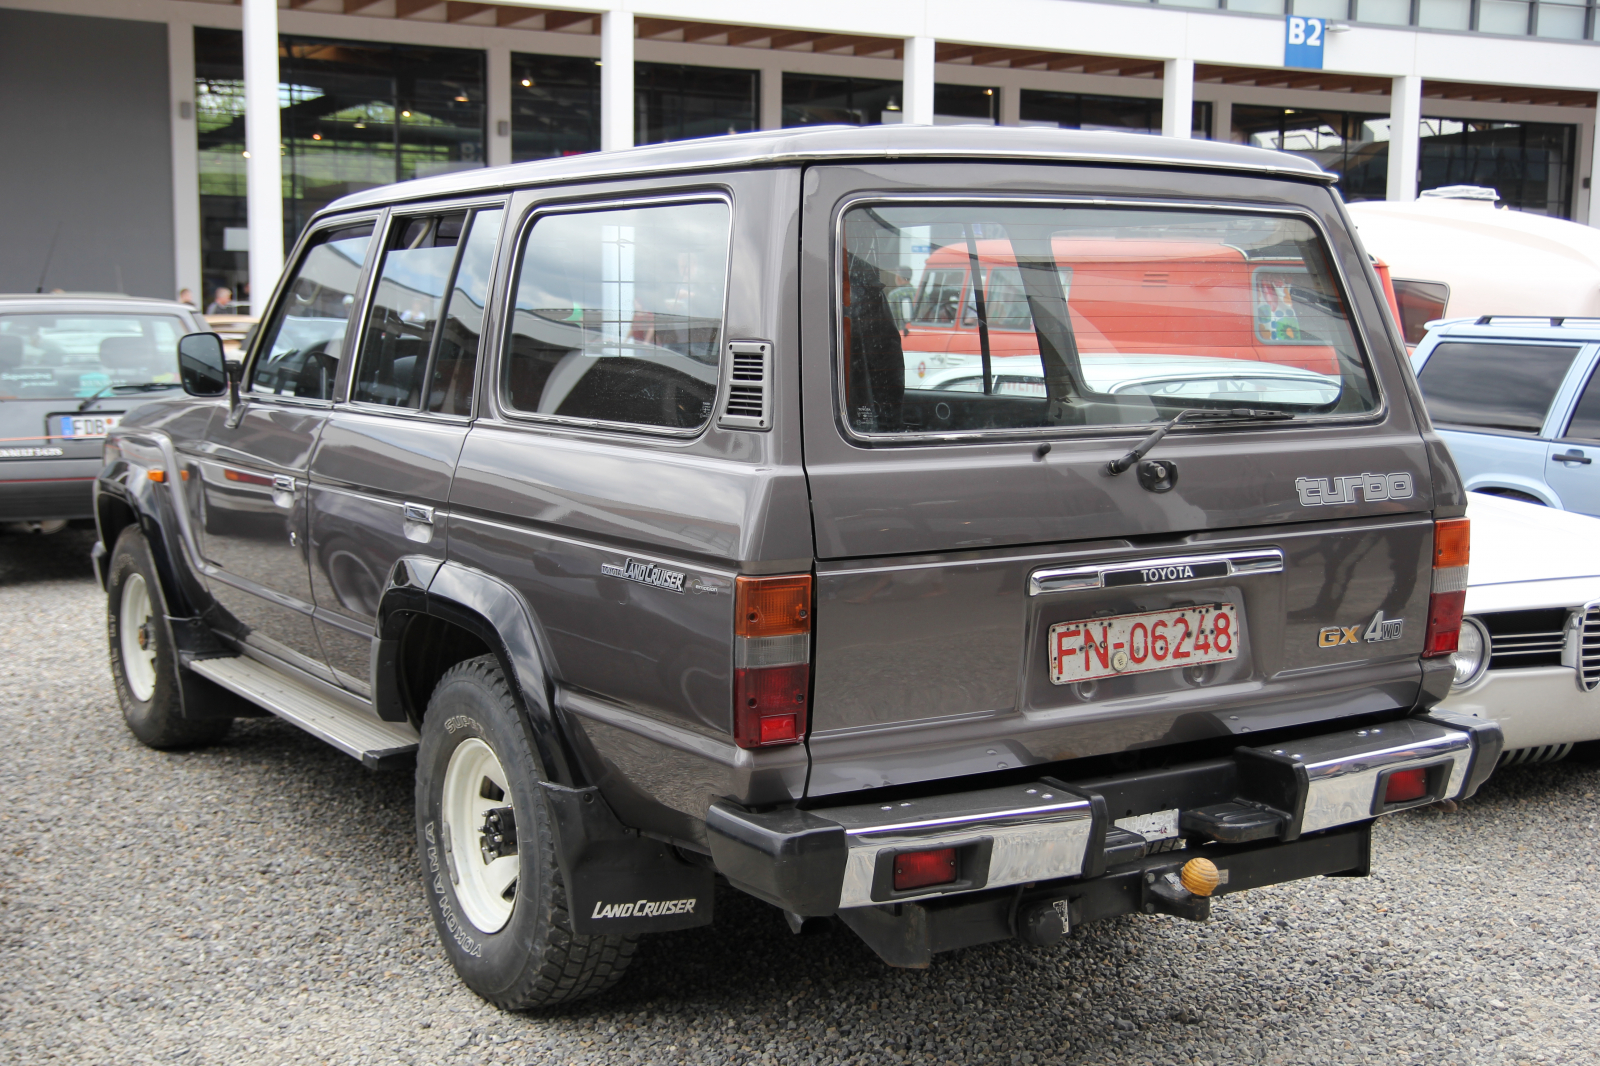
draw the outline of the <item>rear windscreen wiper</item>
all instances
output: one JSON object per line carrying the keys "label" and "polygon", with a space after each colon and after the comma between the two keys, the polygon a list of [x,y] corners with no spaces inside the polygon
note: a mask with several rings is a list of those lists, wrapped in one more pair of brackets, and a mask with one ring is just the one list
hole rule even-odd
{"label": "rear windscreen wiper", "polygon": [[109,385],[83,400],[77,408],[79,412],[85,411],[98,400],[113,392],[126,391],[162,391],[179,387],[178,383],[172,382],[145,382],[147,383]]}
{"label": "rear windscreen wiper", "polygon": [[1115,476],[1125,471],[1137,463],[1175,427],[1181,423],[1201,421],[1255,422],[1260,421],[1283,421],[1295,419],[1295,415],[1289,412],[1243,408],[1222,409],[1203,408],[1184,410],[1159,425],[1157,429],[1138,444],[1124,456],[1108,463],[1106,473],[1110,476]]}

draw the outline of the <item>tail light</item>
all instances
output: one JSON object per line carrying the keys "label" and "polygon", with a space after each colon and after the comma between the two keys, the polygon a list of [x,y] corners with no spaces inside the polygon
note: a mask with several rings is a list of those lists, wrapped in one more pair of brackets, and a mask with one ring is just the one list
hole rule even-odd
{"label": "tail light", "polygon": [[939,849],[901,853],[895,856],[893,866],[893,889],[898,892],[956,881],[958,872],[956,850],[953,846]]}
{"label": "tail light", "polygon": [[812,575],[804,574],[775,577],[737,577],[735,590],[734,735],[738,746],[752,748],[798,743],[804,738],[807,726],[809,697],[809,661],[812,613]]}
{"label": "tail light", "polygon": [[1467,518],[1436,520],[1431,592],[1423,657],[1438,657],[1451,655],[1457,650],[1466,594],[1470,537],[1470,524]]}
{"label": "tail light", "polygon": [[1424,798],[1428,793],[1427,771],[1424,767],[1397,771],[1388,776],[1383,803],[1387,804],[1411,802]]}

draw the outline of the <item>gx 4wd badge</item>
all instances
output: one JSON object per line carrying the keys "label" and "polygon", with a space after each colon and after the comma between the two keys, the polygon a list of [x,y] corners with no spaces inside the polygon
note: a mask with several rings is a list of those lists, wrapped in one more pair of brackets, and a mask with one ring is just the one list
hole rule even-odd
{"label": "gx 4wd badge", "polygon": [[1319,647],[1328,648],[1363,642],[1373,643],[1400,639],[1403,631],[1403,619],[1386,619],[1383,611],[1379,610],[1363,630],[1360,624],[1348,627],[1338,626],[1327,627],[1320,630],[1318,638]]}

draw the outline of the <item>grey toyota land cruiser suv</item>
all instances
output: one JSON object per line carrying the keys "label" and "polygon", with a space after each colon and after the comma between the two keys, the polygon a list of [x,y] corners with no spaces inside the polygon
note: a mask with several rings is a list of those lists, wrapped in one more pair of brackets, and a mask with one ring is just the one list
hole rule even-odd
{"label": "grey toyota land cruiser suv", "polygon": [[597,992],[620,977],[640,934],[710,924],[718,882],[779,907],[791,924],[836,915],[891,965],[926,966],[935,952],[1009,938],[1049,946],[1079,924],[1137,911],[1205,920],[1214,897],[1300,877],[1366,874],[1375,816],[1472,794],[1499,756],[1498,727],[1433,711],[1450,682],[1469,554],[1462,485],[1427,419],[1398,333],[1328,175],[1297,157],[1223,144],[1053,130],[893,127],[756,133],[441,176],[346,196],[310,221],[242,363],[227,363],[214,333],[178,342],[185,394],[143,406],[109,434],[95,499],[112,671],[129,728],[154,748],[214,741],[236,716],[271,711],[370,765],[415,765],[419,873],[446,953],[468,986],[503,1008],[539,1006]]}

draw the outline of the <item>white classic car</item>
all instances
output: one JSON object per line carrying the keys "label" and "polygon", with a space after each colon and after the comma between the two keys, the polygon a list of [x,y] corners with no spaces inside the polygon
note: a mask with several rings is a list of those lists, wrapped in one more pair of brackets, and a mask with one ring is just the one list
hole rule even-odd
{"label": "white classic car", "polygon": [[1454,685],[1442,708],[1498,721],[1506,739],[1502,765],[1564,758],[1575,743],[1600,739],[1600,531],[1600,519],[1481,493],[1469,493],[1468,517],[1472,520],[1469,580]]}

